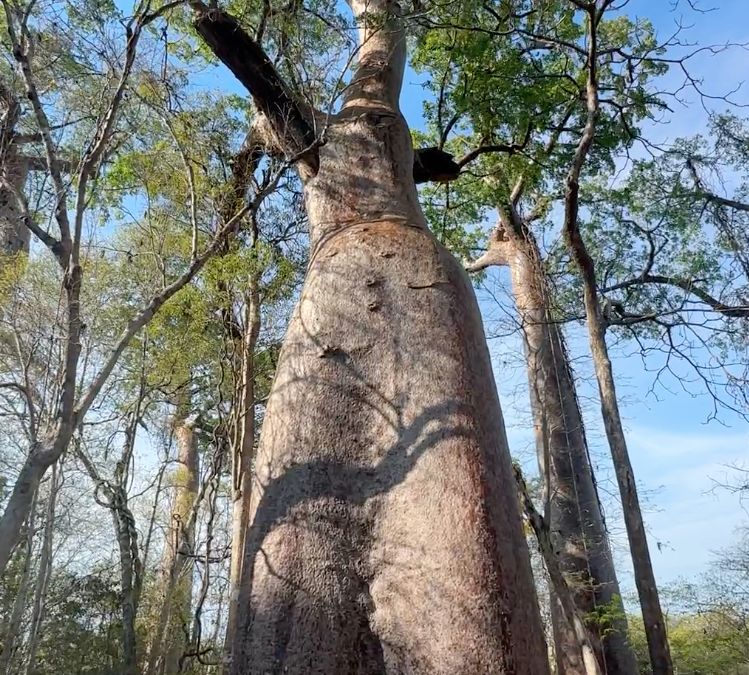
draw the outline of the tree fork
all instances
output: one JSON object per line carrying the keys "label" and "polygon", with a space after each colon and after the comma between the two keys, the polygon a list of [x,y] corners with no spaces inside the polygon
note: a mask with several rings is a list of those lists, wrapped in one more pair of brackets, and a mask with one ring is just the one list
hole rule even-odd
{"label": "tree fork", "polygon": [[[200,13],[193,23],[196,30],[216,56],[249,91],[259,111],[268,119],[278,140],[287,156],[300,156],[315,172],[318,167],[318,159],[315,150],[317,136],[314,126],[315,113],[309,108],[298,103],[262,48],[242,27],[233,16],[218,9],[211,9]],[[415,183],[438,182],[449,182],[458,178],[461,168],[450,153],[436,147],[428,147],[414,150],[413,176]]]}

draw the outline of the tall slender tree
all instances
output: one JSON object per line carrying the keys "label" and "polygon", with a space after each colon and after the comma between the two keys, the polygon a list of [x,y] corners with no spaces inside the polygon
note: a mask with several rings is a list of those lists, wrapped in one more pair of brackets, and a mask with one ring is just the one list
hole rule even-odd
{"label": "tall slender tree", "polygon": [[633,563],[635,579],[647,638],[650,657],[654,675],[672,675],[673,667],[663,613],[661,607],[636,485],[619,408],[611,362],[606,341],[606,322],[599,302],[595,263],[589,254],[580,230],[579,216],[580,202],[580,178],[583,166],[596,138],[600,106],[599,63],[602,57],[599,46],[602,12],[610,2],[605,1],[600,10],[596,2],[579,3],[585,14],[587,55],[585,88],[586,122],[570,164],[565,183],[563,235],[571,256],[580,272],[583,283],[583,295],[591,350],[600,397],[602,417],[613,461],[622,504],[624,520]]}
{"label": "tall slender tree", "polygon": [[[627,641],[627,623],[621,607],[620,591],[589,454],[582,414],[560,323],[553,311],[553,299],[547,272],[534,236],[511,202],[500,214],[500,222],[492,233],[489,249],[483,256],[466,267],[476,272],[491,265],[506,265],[510,269],[514,295],[524,342],[539,470],[543,483],[544,518],[558,563],[565,580],[563,589],[556,574],[551,576],[553,591],[551,612],[557,665],[560,673],[591,673],[582,653],[578,631],[561,604],[563,595],[570,593],[576,609],[588,617],[586,628],[602,672],[634,675],[637,669],[634,655]],[[603,624],[594,617],[604,615],[613,617]]]}

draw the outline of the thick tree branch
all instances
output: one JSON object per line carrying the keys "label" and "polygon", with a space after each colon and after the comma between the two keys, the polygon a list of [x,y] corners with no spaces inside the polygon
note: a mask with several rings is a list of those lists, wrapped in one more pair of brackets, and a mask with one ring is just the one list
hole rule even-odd
{"label": "thick tree branch", "polygon": [[300,157],[316,171],[318,163],[314,150],[316,137],[312,122],[312,112],[301,108],[261,47],[241,26],[236,19],[224,12],[216,9],[199,12],[193,23],[196,30],[215,55],[237,78],[249,91],[257,108],[268,120],[287,157]]}
{"label": "thick tree branch", "polygon": [[15,12],[7,0],[2,0],[6,21],[8,34],[12,45],[13,55],[20,69],[26,89],[26,95],[31,104],[43,141],[47,166],[55,191],[55,217],[60,229],[62,246],[55,250],[58,259],[63,267],[67,267],[67,257],[70,251],[70,224],[65,201],[66,189],[59,166],[56,149],[51,133],[49,121],[41,102],[36,85],[28,55],[28,49],[23,45],[15,27]]}
{"label": "thick tree branch", "polygon": [[[307,162],[313,170],[317,169],[317,158],[314,152],[316,137],[312,122],[313,112],[300,106],[262,48],[241,26],[231,15],[218,10],[201,10],[194,22],[195,28],[219,60],[225,64],[250,93],[256,106],[268,121],[284,153],[288,156],[295,156]],[[455,162],[452,155],[437,148],[415,149],[414,164],[414,179],[417,184],[428,182],[447,182],[458,178],[461,165]],[[373,48],[371,43],[381,38],[378,34],[372,35],[364,31],[368,44],[365,50]],[[499,146],[488,146],[477,153],[502,150]],[[363,54],[360,54],[360,66],[355,79],[365,76],[361,73]],[[364,83],[357,85],[365,89]]]}
{"label": "thick tree branch", "polygon": [[428,182],[449,182],[458,178],[460,174],[460,165],[453,160],[453,155],[436,147],[414,149],[413,177],[416,184]]}
{"label": "thick tree branch", "polygon": [[492,144],[482,145],[471,150],[457,161],[458,166],[462,168],[469,163],[473,161],[482,154],[500,152],[510,154],[515,154],[524,148],[526,144],[516,144]]}
{"label": "thick tree branch", "polygon": [[398,111],[406,60],[406,38],[400,8],[396,0],[347,0],[359,30],[359,44],[357,56],[358,61],[357,68],[344,96],[344,107],[377,104],[387,107],[394,111]]}
{"label": "thick tree branch", "polygon": [[480,256],[472,261],[464,261],[463,265],[467,272],[472,273],[478,272],[494,266],[505,266],[509,265],[507,246],[509,239],[507,228],[513,226],[509,221],[508,214],[500,207],[498,208],[499,214],[499,219],[490,232],[487,250]]}
{"label": "thick tree branch", "polygon": [[[38,171],[42,172],[48,170],[48,164],[46,158],[37,156],[27,155],[21,155],[18,160],[26,162],[30,171]],[[75,164],[68,160],[58,158],[57,163],[58,170],[64,173],[71,173],[75,168]]]}

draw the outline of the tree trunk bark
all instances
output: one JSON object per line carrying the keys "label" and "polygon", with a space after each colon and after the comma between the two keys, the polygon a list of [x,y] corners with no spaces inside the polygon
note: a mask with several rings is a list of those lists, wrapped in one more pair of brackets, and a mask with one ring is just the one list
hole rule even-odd
{"label": "tree trunk bark", "polygon": [[137,655],[136,622],[138,606],[140,581],[139,577],[140,565],[135,521],[127,502],[127,495],[123,486],[119,485],[113,488],[111,498],[111,513],[118,544],[120,559],[120,575],[121,591],[120,602],[122,615],[123,671],[125,675],[135,675],[138,671]]}
{"label": "tree trunk bark", "polygon": [[476,297],[464,269],[432,236],[421,210],[412,174],[413,151],[408,127],[397,106],[405,62],[405,39],[395,3],[384,0],[350,0],[359,23],[372,19],[375,27],[361,29],[358,67],[339,113],[330,118],[318,161],[301,165],[313,251],[300,301],[291,319],[262,428],[252,502],[254,520],[247,537],[231,669],[232,674],[351,675],[548,674],[548,665],[503,422]]}
{"label": "tree trunk bark", "polygon": [[44,616],[44,604],[50,576],[52,563],[56,503],[58,490],[58,474],[57,467],[53,465],[50,481],[50,489],[45,519],[45,523],[42,546],[32,608],[32,615],[27,649],[25,673],[29,675],[33,672],[41,633],[41,628]]}
{"label": "tree trunk bark", "polygon": [[238,399],[240,408],[239,412],[240,432],[233,448],[232,485],[233,512],[232,517],[232,545],[230,566],[229,605],[225,648],[227,659],[231,659],[232,636],[234,635],[245,546],[246,534],[250,526],[251,500],[253,474],[252,469],[255,445],[255,377],[254,356],[261,320],[257,277],[253,274],[249,284],[246,300],[245,327],[242,343],[242,378]]}
{"label": "tree trunk bark", "polygon": [[[620,592],[589,455],[582,416],[562,332],[550,313],[548,282],[537,245],[530,232],[515,229],[507,222],[504,241],[492,244],[506,248],[505,257],[510,268],[516,304],[523,332],[536,437],[537,457],[546,495],[545,516],[553,545],[576,607],[589,618],[587,625],[593,647],[606,675],[636,675],[636,660],[627,639],[627,623],[621,607]],[[563,675],[583,675],[588,670],[581,656],[577,631],[565,618],[558,598],[552,598],[552,615],[558,670]],[[618,617],[603,625],[595,623],[596,610],[605,608]]]}
{"label": "tree trunk bark", "polygon": [[620,416],[611,364],[606,343],[606,324],[599,308],[595,266],[581,235],[579,223],[579,196],[581,171],[595,138],[599,106],[597,67],[599,58],[597,32],[600,17],[596,3],[589,3],[583,7],[587,13],[588,51],[586,93],[586,123],[574,154],[566,180],[563,234],[572,258],[580,270],[584,288],[583,292],[590,343],[601,401],[602,415],[622,501],[623,512],[648,644],[653,675],[674,675],[665,623],[663,619],[633,473]]}
{"label": "tree trunk bark", "polygon": [[612,368],[605,339],[606,326],[598,305],[595,285],[591,286],[586,280],[585,301],[591,348],[600,394],[603,421],[613,460],[622,503],[624,520],[632,559],[636,586],[640,603],[651,663],[654,675],[674,675],[666,626],[660,604],[658,591],[652,565],[646,533],[633,472],[620,415]]}
{"label": "tree trunk bark", "polygon": [[30,238],[30,231],[24,223],[24,216],[13,190],[23,195],[29,171],[28,159],[18,154],[16,144],[11,141],[6,150],[2,166],[3,178],[12,188],[0,185],[0,252],[6,256],[29,252]]}
{"label": "tree trunk bark", "polygon": [[162,562],[163,576],[163,603],[155,637],[152,645],[148,672],[160,675],[174,675],[180,672],[180,662],[186,650],[190,634],[193,578],[194,524],[191,514],[197,497],[199,485],[198,448],[193,421],[181,418],[175,429],[178,450],[177,467],[173,478],[175,491],[169,532]]}
{"label": "tree trunk bark", "polygon": [[[518,467],[515,468],[519,499],[527,519],[535,534],[547,570],[568,631],[574,634],[575,639],[574,646],[575,650],[580,652],[582,659],[581,671],[587,675],[601,675],[602,671],[596,649],[591,639],[591,633],[586,626],[585,616],[574,600],[573,593],[561,568],[556,550],[551,538],[547,522],[537,511],[529,494],[523,477]],[[559,669],[559,659],[557,665]]]}

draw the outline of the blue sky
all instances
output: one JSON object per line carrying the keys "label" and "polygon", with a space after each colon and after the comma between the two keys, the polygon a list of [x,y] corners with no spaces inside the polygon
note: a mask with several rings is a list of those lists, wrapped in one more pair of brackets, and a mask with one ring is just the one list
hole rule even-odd
{"label": "blue sky", "polygon": [[[654,375],[644,371],[640,358],[625,346],[613,349],[614,365],[626,425],[630,452],[645,508],[656,575],[660,583],[697,575],[707,567],[713,551],[731,544],[735,528],[749,518],[738,497],[716,489],[714,482],[727,479],[730,464],[749,464],[749,426],[730,412],[721,413],[721,423],[707,421],[712,408],[708,397],[660,391],[658,397],[650,393]],[[673,0],[631,0],[625,12],[651,19],[662,38],[675,32],[678,20],[691,27],[681,37],[699,45],[749,42],[749,26],[746,21],[746,0],[700,0],[699,7],[716,10],[701,14],[693,13],[684,0],[675,9]],[[578,327],[568,329],[568,339],[580,382],[580,397],[584,405],[588,429],[624,587],[632,588],[630,568],[626,554],[626,540],[616,507],[616,487],[612,479],[612,469],[599,418],[585,329]],[[516,334],[490,340],[495,366],[495,373],[504,409],[512,452],[533,468],[532,434],[529,424],[525,375],[522,364],[522,346]],[[749,69],[749,52],[736,48],[714,56],[702,55],[690,61],[690,71],[704,78],[707,92],[721,95],[738,86]],[[667,124],[652,129],[652,139],[663,142],[700,132],[707,118],[695,94],[686,93],[687,105],[677,106]],[[488,334],[494,334],[496,321],[506,314],[508,281],[506,272],[500,272],[488,279],[488,291],[478,292]],[[421,128],[424,93],[420,77],[408,69],[401,100],[404,113],[412,128]],[[222,67],[221,89],[242,92],[240,85]],[[748,103],[749,91],[742,88],[733,98]],[[665,77],[666,86],[682,81],[677,73]],[[210,74],[208,86],[215,86],[214,72]]]}

